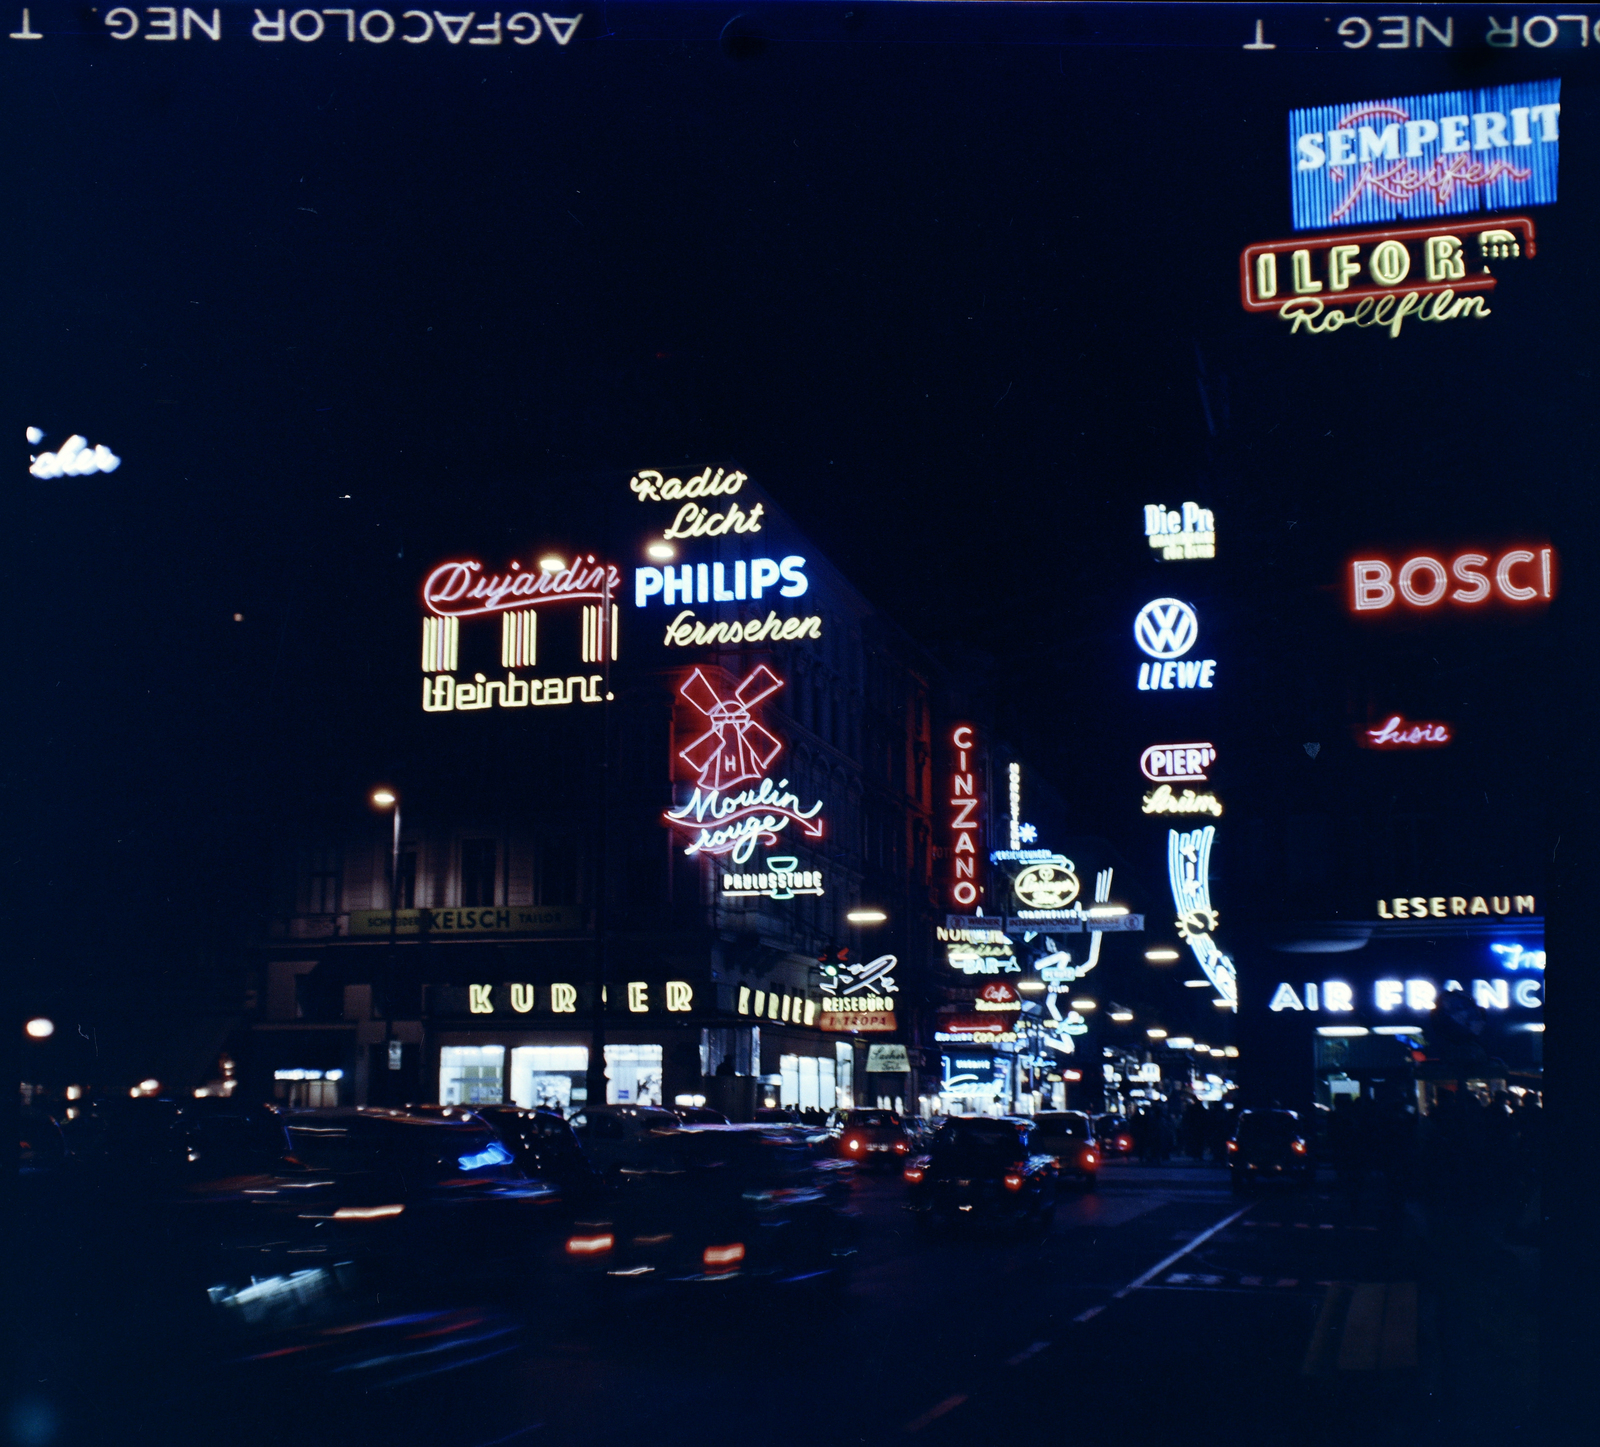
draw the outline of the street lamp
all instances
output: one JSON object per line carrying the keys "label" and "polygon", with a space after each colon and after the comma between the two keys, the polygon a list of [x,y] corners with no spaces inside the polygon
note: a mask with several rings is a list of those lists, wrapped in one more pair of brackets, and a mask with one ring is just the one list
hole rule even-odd
{"label": "street lamp", "polygon": [[884,911],[873,908],[857,908],[847,912],[846,917],[847,922],[857,925],[874,925],[884,923],[888,917]]}
{"label": "street lamp", "polygon": [[41,1040],[48,1038],[54,1033],[55,1026],[53,1021],[45,1017],[36,1017],[27,1021],[25,1027],[26,1034],[32,1039]]}
{"label": "street lamp", "polygon": [[[388,787],[377,787],[371,794],[371,802],[376,808],[392,810],[392,833],[391,866],[389,878],[389,946],[387,978],[379,991],[384,1028],[384,1059],[387,1070],[397,1070],[400,1063],[393,1058],[393,1031],[389,996],[394,984],[397,960],[398,884],[398,861],[400,844],[401,808],[397,791]],[[386,1087],[381,1093],[386,1101],[390,1092]]]}

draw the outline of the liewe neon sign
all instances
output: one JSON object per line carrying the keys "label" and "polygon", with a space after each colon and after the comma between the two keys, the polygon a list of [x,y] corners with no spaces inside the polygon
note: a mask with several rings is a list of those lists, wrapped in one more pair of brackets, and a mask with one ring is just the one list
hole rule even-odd
{"label": "liewe neon sign", "polygon": [[1452,741],[1453,736],[1448,725],[1438,722],[1408,723],[1399,715],[1394,715],[1381,725],[1357,731],[1357,742],[1363,747],[1373,749],[1386,749],[1419,747],[1428,748],[1442,746]]}
{"label": "liewe neon sign", "polygon": [[1192,502],[1183,502],[1181,512],[1158,505],[1145,505],[1143,510],[1145,534],[1149,545],[1162,560],[1209,559],[1215,556],[1215,520],[1212,512]]}
{"label": "liewe neon sign", "polygon": [[1160,598],[1147,603],[1136,616],[1133,632],[1136,643],[1154,662],[1140,664],[1138,686],[1141,691],[1197,688],[1210,689],[1213,685],[1215,660],[1190,660],[1185,658],[1199,638],[1199,624],[1196,612],[1188,603],[1172,598]]}
{"label": "liewe neon sign", "polygon": [[1472,608],[1493,600],[1517,606],[1540,606],[1553,598],[1555,575],[1554,548],[1542,546],[1509,548],[1494,556],[1484,551],[1464,551],[1449,557],[1418,553],[1397,564],[1384,557],[1353,558],[1348,564],[1349,602],[1352,613],[1387,612],[1398,603],[1419,610],[1443,606]]}
{"label": "liewe neon sign", "polygon": [[748,861],[758,844],[769,846],[793,823],[808,840],[822,837],[821,800],[804,810],[785,778],[774,782],[767,772],[782,750],[782,742],[754,718],[752,710],[784,685],[765,665],[758,667],[724,697],[697,667],[678,689],[682,700],[704,720],[705,731],[679,751],[679,758],[695,772],[696,784],[688,801],[663,815],[668,825],[693,835],[684,854],[726,855],[738,865]]}
{"label": "liewe neon sign", "polygon": [[1178,933],[1188,943],[1200,967],[1221,998],[1237,1009],[1237,981],[1234,963],[1218,947],[1213,937],[1218,925],[1218,914],[1212,906],[1209,889],[1209,864],[1216,826],[1208,826],[1189,832],[1169,831],[1168,855],[1169,877],[1176,911]]}
{"label": "liewe neon sign", "polygon": [[1292,110],[1289,121],[1293,229],[1423,218],[1554,203],[1557,198],[1560,80],[1551,79],[1480,89]]}

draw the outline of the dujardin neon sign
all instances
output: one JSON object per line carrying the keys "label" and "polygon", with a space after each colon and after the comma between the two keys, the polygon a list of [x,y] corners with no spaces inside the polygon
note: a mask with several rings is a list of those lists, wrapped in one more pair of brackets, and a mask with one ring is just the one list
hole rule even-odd
{"label": "dujardin neon sign", "polygon": [[738,865],[748,861],[758,845],[771,847],[792,824],[811,841],[822,837],[821,800],[804,809],[785,778],[774,781],[768,771],[784,748],[782,742],[754,717],[753,710],[785,685],[763,664],[728,692],[721,692],[698,667],[681,684],[678,693],[689,710],[698,715],[704,730],[678,752],[678,758],[694,772],[694,785],[688,801],[664,813],[667,824],[692,836],[684,851],[686,855],[727,856]]}
{"label": "dujardin neon sign", "polygon": [[1555,585],[1555,554],[1552,546],[1538,545],[1513,547],[1497,551],[1465,550],[1459,552],[1417,553],[1398,562],[1382,556],[1351,558],[1347,567],[1349,609],[1356,614],[1382,613],[1394,609],[1475,608],[1488,602],[1521,607],[1540,607],[1553,597]]}

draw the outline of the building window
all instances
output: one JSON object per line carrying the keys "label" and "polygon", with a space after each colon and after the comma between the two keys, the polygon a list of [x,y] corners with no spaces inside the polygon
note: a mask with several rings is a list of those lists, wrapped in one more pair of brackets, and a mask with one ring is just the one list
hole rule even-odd
{"label": "building window", "polygon": [[539,904],[547,906],[577,904],[579,853],[575,844],[569,841],[555,841],[544,846],[541,859]]}
{"label": "building window", "polygon": [[418,860],[415,850],[403,848],[398,857],[395,890],[398,907],[402,909],[416,909],[416,889]]}
{"label": "building window", "polygon": [[604,1050],[607,1078],[607,1103],[660,1106],[663,1099],[663,1046],[656,1044],[623,1045],[606,1045]]}
{"label": "building window", "polygon": [[564,1115],[571,1113],[574,1098],[581,1103],[587,1096],[584,1088],[589,1056],[588,1047],[580,1045],[514,1047],[511,1053],[510,1100],[523,1108],[544,1107],[558,1109]]}
{"label": "building window", "polygon": [[443,1105],[500,1104],[504,1098],[504,1045],[442,1046],[440,1053],[439,1102]]}
{"label": "building window", "polygon": [[309,852],[303,874],[304,889],[301,914],[337,914],[340,909],[342,862],[339,851],[332,849],[317,849]]}
{"label": "building window", "polygon": [[496,844],[494,840],[476,839],[463,841],[461,847],[461,903],[464,907],[493,906],[496,902]]}

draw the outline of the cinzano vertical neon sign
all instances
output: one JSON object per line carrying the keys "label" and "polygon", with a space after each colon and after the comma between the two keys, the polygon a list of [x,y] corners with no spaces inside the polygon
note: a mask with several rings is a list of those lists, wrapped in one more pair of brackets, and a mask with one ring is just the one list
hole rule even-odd
{"label": "cinzano vertical neon sign", "polygon": [[976,872],[980,826],[978,811],[979,800],[973,758],[976,748],[974,730],[971,725],[961,724],[953,730],[951,736],[954,760],[949,797],[952,869],[950,896],[955,905],[966,909],[976,905],[982,894]]}

